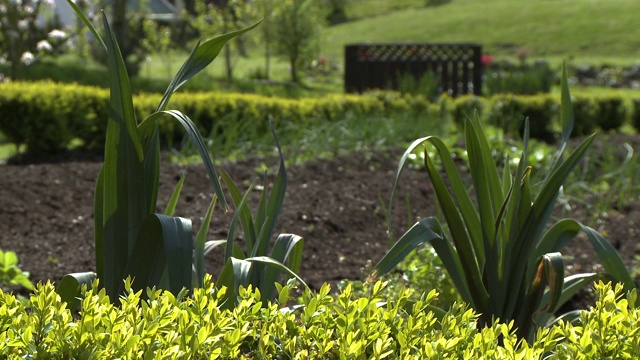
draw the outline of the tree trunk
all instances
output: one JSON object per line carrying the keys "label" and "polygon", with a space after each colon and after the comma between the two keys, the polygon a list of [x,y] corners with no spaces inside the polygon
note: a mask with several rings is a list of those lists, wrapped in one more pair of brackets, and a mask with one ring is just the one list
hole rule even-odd
{"label": "tree trunk", "polygon": [[290,60],[291,76],[292,82],[297,83],[298,83],[298,79],[297,66],[297,57],[291,57]]}
{"label": "tree trunk", "polygon": [[226,73],[228,82],[232,82],[233,78],[233,69],[231,61],[231,52],[230,43],[227,43],[224,48],[225,52],[224,51],[226,69]]}

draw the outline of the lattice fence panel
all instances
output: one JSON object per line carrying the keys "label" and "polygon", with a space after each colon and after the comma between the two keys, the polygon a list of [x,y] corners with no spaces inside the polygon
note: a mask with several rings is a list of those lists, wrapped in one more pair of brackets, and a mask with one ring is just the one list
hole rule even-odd
{"label": "lattice fence panel", "polygon": [[481,94],[482,69],[481,64],[481,46],[477,44],[358,44],[345,46],[345,91],[350,92],[360,92],[370,89],[399,89],[398,78],[404,74],[410,74],[417,79],[429,72],[433,73],[438,80],[438,93],[446,92],[452,96],[467,94]]}

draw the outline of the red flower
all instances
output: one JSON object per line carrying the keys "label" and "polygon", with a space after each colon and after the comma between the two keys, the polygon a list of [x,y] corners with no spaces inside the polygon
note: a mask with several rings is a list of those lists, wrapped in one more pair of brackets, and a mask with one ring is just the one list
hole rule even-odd
{"label": "red flower", "polygon": [[488,54],[482,54],[481,57],[481,63],[483,67],[487,67],[489,65],[494,62],[494,57]]}

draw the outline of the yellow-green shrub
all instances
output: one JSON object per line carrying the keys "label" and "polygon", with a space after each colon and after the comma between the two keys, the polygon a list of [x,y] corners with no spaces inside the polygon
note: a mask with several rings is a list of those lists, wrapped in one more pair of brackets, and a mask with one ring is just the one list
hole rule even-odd
{"label": "yellow-green shrub", "polygon": [[461,126],[465,121],[473,116],[477,113],[482,119],[486,106],[487,108],[487,100],[483,98],[473,95],[465,95],[455,99],[453,102],[453,118],[456,125]]}
{"label": "yellow-green shrub", "polygon": [[[436,295],[433,290],[420,301],[412,304],[407,301],[410,291],[402,290],[393,303],[384,303],[380,295],[384,285],[380,282],[371,286],[366,296],[354,297],[349,286],[336,297],[330,296],[328,284],[316,293],[306,292],[299,301],[302,307],[295,310],[289,308],[281,309],[273,303],[261,308],[261,294],[249,289],[241,290],[237,307],[232,310],[223,310],[219,307],[222,294],[216,291],[208,275],[204,287],[176,296],[167,291],[147,290],[143,299],[142,291],[133,293],[128,282],[126,296],[122,297],[119,305],[112,305],[103,290],[84,290],[81,313],[75,317],[60,301],[51,284],[40,285],[27,302],[21,302],[12,295],[0,292],[0,358],[14,359],[33,358],[61,359],[78,358],[167,359],[263,359],[268,358],[309,359],[503,359],[507,358],[530,359],[556,359],[639,358],[640,348],[637,323],[640,319],[633,296],[623,299],[620,286],[613,290],[610,285],[600,284],[596,287],[600,297],[594,309],[582,312],[579,325],[563,322],[548,328],[540,329],[534,344],[516,340],[510,325],[496,322],[479,329],[476,314],[464,304],[455,304],[440,319],[427,308]],[[289,297],[290,287],[280,289],[279,300],[284,303]]]}
{"label": "yellow-green shrub", "polygon": [[[498,95],[488,98],[465,96],[455,99],[443,95],[435,102],[429,102],[425,96],[413,96],[391,91],[375,91],[360,95],[335,94],[318,98],[288,99],[248,94],[198,93],[178,93],[171,99],[171,107],[188,113],[203,135],[219,135],[232,124],[243,122],[243,127],[258,135],[268,134],[268,119],[272,116],[276,129],[294,123],[312,125],[317,122],[341,120],[348,116],[383,116],[390,119],[399,118],[415,121],[437,118],[445,125],[453,119],[458,126],[468,116],[477,110],[483,120],[513,133],[517,132],[524,116],[529,116],[531,123],[531,137],[546,139],[558,128],[558,99],[550,95],[523,96],[517,95]],[[65,149],[72,139],[80,139],[86,148],[103,148],[108,112],[108,90],[100,88],[47,82],[27,83],[13,82],[0,85],[0,131],[12,142],[18,145],[25,144],[30,152],[47,152]],[[573,135],[590,133],[596,125],[605,130],[618,129],[630,114],[640,113],[629,108],[621,95],[577,96],[575,100],[576,121]],[[160,94],[138,94],[133,101],[138,115],[151,113],[160,98]],[[168,120],[161,122],[162,134],[167,142],[178,141],[182,138],[183,128]]]}

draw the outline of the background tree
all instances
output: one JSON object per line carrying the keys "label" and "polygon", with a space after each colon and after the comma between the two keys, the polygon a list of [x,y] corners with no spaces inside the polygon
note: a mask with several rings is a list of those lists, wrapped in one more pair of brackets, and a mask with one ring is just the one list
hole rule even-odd
{"label": "background tree", "polygon": [[21,79],[23,68],[37,60],[37,56],[48,53],[54,54],[63,47],[67,37],[66,33],[56,29],[60,27],[59,23],[53,14],[50,0],[0,0],[0,56],[2,61],[8,65],[8,77],[12,79]]}
{"label": "background tree", "polygon": [[[107,14],[111,14],[110,19],[114,19],[109,23],[114,33],[124,60],[127,71],[130,76],[136,76],[146,58],[144,47],[142,43],[144,36],[143,23],[150,13],[149,0],[139,0],[135,2],[127,0],[103,0],[99,8],[104,9]],[[104,49],[94,46],[92,53],[95,58],[100,61],[104,61]]]}
{"label": "background tree", "polygon": [[[166,76],[171,79],[172,75],[172,61],[173,59],[170,51],[172,47],[172,29],[170,25],[166,24],[161,24],[157,21],[152,19],[145,19],[143,22],[143,28],[144,36],[141,43],[147,52],[147,54],[153,54],[150,56],[157,56],[160,60],[161,58],[167,72]],[[147,76],[151,77],[150,72]],[[150,60],[151,58],[145,59]]]}
{"label": "background tree", "polygon": [[275,0],[259,0],[257,4],[258,8],[258,12],[261,14],[263,21],[260,27],[261,33],[262,38],[264,46],[265,65],[264,72],[264,78],[268,80],[270,77],[271,44],[273,34],[272,16],[275,10],[276,4]]}
{"label": "background tree", "polygon": [[274,52],[288,61],[291,69],[291,80],[294,82],[299,82],[299,71],[303,67],[305,62],[317,57],[319,53],[319,45],[321,31],[324,24],[325,15],[318,1],[310,0],[288,0],[281,2],[275,12],[272,19],[273,30]]}
{"label": "background tree", "polygon": [[[193,19],[192,24],[200,33],[203,37],[213,34],[227,33],[247,26],[256,22],[258,17],[253,6],[253,1],[247,0],[218,0],[207,4],[204,1],[196,3],[196,12],[198,15]],[[233,69],[232,52],[236,52],[245,57],[246,55],[244,44],[246,40],[246,36],[241,36],[232,40],[224,48],[224,59],[227,81],[233,81]]]}

